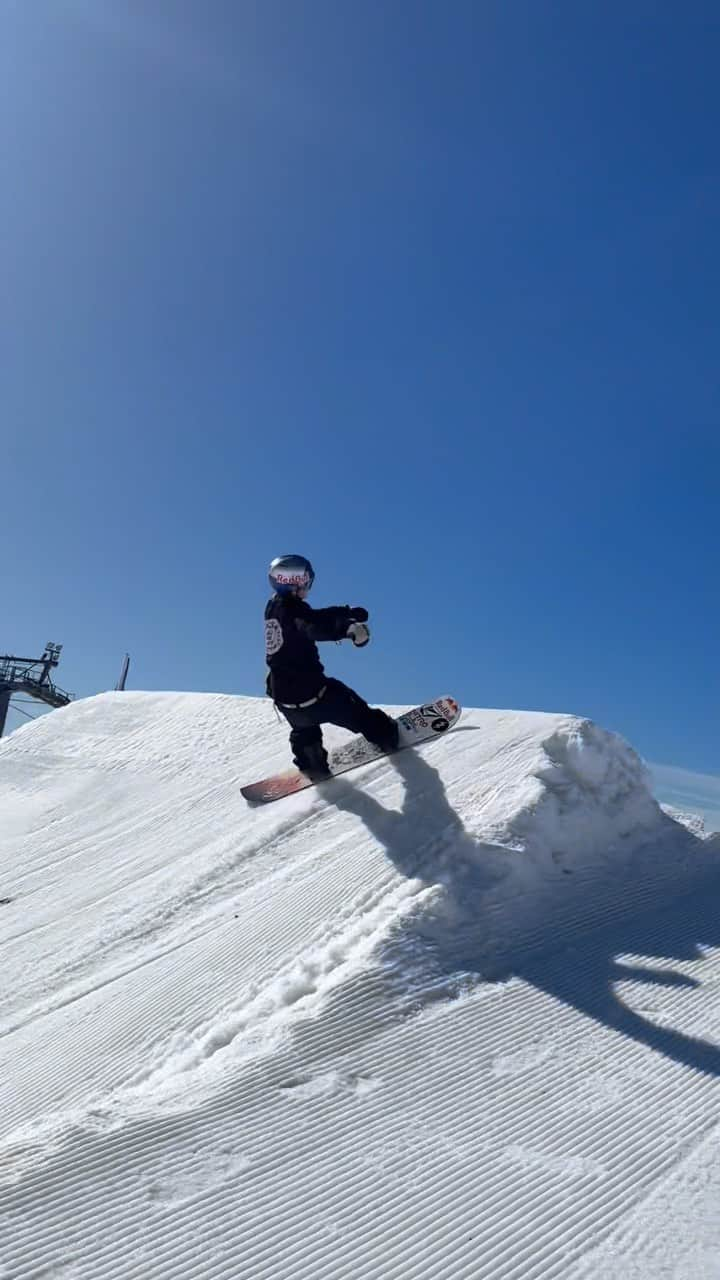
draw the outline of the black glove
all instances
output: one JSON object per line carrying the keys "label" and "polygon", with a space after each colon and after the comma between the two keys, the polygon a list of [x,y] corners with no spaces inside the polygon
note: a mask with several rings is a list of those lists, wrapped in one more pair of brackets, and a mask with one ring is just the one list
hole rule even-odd
{"label": "black glove", "polygon": [[367,610],[360,606],[355,606],[350,608],[351,617],[355,620],[363,623],[368,621],[369,614]]}

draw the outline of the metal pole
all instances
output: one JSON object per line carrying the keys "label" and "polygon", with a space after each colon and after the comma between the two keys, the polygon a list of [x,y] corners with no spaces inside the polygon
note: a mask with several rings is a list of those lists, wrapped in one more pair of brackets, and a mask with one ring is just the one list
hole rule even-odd
{"label": "metal pole", "polygon": [[3,736],[7,714],[11,696],[11,690],[0,690],[0,738]]}
{"label": "metal pole", "polygon": [[130,658],[127,653],[124,658],[119,679],[116,685],[116,691],[124,691],[130,663]]}

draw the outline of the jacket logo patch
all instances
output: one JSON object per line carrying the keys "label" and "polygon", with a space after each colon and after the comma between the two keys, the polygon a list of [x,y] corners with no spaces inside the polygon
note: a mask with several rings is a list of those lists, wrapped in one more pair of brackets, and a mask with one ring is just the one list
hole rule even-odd
{"label": "jacket logo patch", "polygon": [[281,624],[275,619],[269,619],[265,621],[265,638],[266,656],[270,657],[278,653],[283,644],[283,634]]}

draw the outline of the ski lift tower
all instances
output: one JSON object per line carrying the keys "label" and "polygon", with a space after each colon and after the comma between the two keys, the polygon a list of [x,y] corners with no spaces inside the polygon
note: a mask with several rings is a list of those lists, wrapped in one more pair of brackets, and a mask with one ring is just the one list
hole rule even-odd
{"label": "ski lift tower", "polygon": [[0,738],[3,734],[7,713],[11,697],[16,693],[24,693],[55,708],[65,706],[71,702],[71,696],[56,686],[50,679],[50,671],[58,666],[62,645],[48,643],[41,659],[32,659],[0,654]]}

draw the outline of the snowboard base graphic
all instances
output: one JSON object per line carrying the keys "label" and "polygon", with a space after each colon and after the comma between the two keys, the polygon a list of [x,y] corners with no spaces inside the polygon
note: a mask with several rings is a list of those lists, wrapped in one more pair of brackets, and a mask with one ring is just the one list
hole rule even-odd
{"label": "snowboard base graphic", "polygon": [[[447,732],[461,716],[461,706],[453,698],[446,696],[415,708],[398,717],[399,735],[398,751]],[[241,787],[241,794],[251,804],[268,803],[318,784],[293,767],[287,771]],[[363,736],[357,736],[344,745],[329,752],[329,765],[332,777],[318,780],[321,785],[331,782],[333,777],[380,758],[389,753],[368,742]]]}

